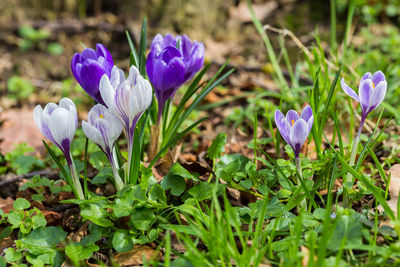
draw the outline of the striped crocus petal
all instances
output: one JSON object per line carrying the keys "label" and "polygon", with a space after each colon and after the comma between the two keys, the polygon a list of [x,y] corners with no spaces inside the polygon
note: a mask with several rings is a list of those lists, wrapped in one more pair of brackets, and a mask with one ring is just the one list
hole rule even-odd
{"label": "striped crocus petal", "polygon": [[309,127],[306,121],[300,118],[295,122],[290,131],[290,137],[291,145],[294,151],[295,157],[298,157],[302,146],[306,140],[310,132]]}
{"label": "striped crocus petal", "polygon": [[358,102],[360,102],[360,101],[359,97],[355,91],[345,83],[344,78],[342,78],[341,81],[341,86],[345,93],[351,97]]}
{"label": "striped crocus petal", "polygon": [[374,89],[373,85],[372,80],[368,79],[364,79],[360,84],[359,89],[359,95],[361,107],[364,114],[368,114],[370,112],[369,107],[370,109],[370,103],[372,92],[373,88]]}
{"label": "striped crocus petal", "polygon": [[300,118],[304,119],[307,123],[309,127],[310,132],[313,124],[314,117],[313,119],[313,113],[312,109],[308,104],[303,110],[300,116]]}
{"label": "striped crocus petal", "polygon": [[111,111],[101,104],[97,104],[89,111],[88,118],[88,122],[84,121],[82,123],[82,128],[85,134],[88,138],[99,146],[105,153],[110,154],[112,151],[116,141],[120,135],[122,131],[123,127],[122,123],[119,118],[114,115]]}
{"label": "striped crocus petal", "polygon": [[276,110],[275,115],[275,122],[278,129],[283,139],[289,144],[291,143],[290,140],[290,132],[291,126],[283,114],[280,110]]}

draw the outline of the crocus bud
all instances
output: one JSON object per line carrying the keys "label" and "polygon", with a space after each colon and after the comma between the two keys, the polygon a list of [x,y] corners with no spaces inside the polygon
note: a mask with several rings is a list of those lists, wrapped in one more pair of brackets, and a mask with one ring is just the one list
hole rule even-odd
{"label": "crocus bud", "polygon": [[300,150],[302,146],[306,140],[311,130],[314,120],[312,110],[310,106],[306,106],[303,110],[300,117],[297,112],[293,110],[289,110],[286,115],[286,118],[280,110],[275,111],[275,122],[280,133],[283,138],[292,148],[294,152],[295,158],[299,157]]}
{"label": "crocus bud", "polygon": [[387,89],[387,84],[384,73],[381,71],[376,71],[373,75],[369,72],[365,73],[362,78],[359,85],[358,94],[351,88],[345,83],[344,78],[342,78],[341,83],[342,88],[345,93],[361,104],[362,114],[363,119],[373,110],[379,106],[382,102],[385,96]]}
{"label": "crocus bud", "polygon": [[71,69],[74,76],[77,81],[86,92],[97,102],[104,105],[105,104],[100,94],[99,89],[99,84],[101,77],[105,74],[108,76],[110,76],[113,65],[113,60],[111,55],[107,49],[101,44],[96,44],[96,51],[91,48],[86,48],[81,54],[77,53],[73,56],[71,63]]}
{"label": "crocus bud", "polygon": [[34,121],[36,125],[45,137],[61,149],[65,156],[69,164],[71,164],[70,149],[71,144],[77,127],[77,111],[75,105],[70,98],[64,98],[60,100],[59,105],[52,103],[47,104],[44,109],[39,105],[36,106],[34,110]]}

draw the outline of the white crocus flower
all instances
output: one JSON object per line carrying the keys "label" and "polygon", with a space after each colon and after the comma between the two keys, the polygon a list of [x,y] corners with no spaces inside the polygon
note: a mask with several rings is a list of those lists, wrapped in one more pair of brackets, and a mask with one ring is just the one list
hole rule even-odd
{"label": "white crocus flower", "polygon": [[106,154],[109,161],[111,165],[114,175],[115,180],[115,184],[118,190],[122,189],[124,185],[119,175],[118,170],[115,159],[113,155],[113,151],[116,141],[122,133],[123,125],[119,118],[104,106],[100,104],[96,104],[89,112],[88,117],[88,122],[84,121],[82,123],[82,128],[85,134],[90,140],[98,145],[102,151]]}
{"label": "white crocus flower", "polygon": [[44,109],[39,105],[36,106],[33,113],[35,123],[44,136],[57,146],[63,153],[66,159],[70,169],[72,177],[73,186],[75,189],[78,198],[83,199],[84,197],[82,189],[70,151],[71,144],[75,134],[77,126],[77,111],[75,105],[71,99],[67,98],[60,99],[59,105],[51,102],[46,105]]}
{"label": "white crocus flower", "polygon": [[152,100],[152,88],[150,82],[143,78],[135,66],[130,67],[128,78],[125,78],[124,72],[116,66],[114,66],[111,72],[110,79],[107,75],[103,75],[100,81],[99,87],[102,98],[109,109],[117,115],[122,121],[127,138],[128,148],[128,166],[130,166],[133,143],[134,130],[138,121],[142,115],[150,105]]}

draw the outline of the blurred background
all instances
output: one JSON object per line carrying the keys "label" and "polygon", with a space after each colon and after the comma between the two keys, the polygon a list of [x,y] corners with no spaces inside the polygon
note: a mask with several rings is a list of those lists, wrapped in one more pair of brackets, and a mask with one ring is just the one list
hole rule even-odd
{"label": "blurred background", "polygon": [[[89,99],[73,78],[70,68],[70,61],[74,53],[83,51],[83,46],[93,47],[100,41],[110,50],[116,64],[127,70],[129,63],[129,47],[124,30],[129,31],[137,43],[142,21],[146,16],[148,23],[147,47],[156,33],[187,34],[190,38],[204,43],[206,48],[206,60],[217,67],[229,58],[231,66],[238,70],[219,88],[207,97],[208,104],[225,102],[223,110],[208,110],[223,115],[224,126],[236,126],[247,119],[249,108],[262,110],[272,101],[264,97],[259,105],[240,97],[246,92],[274,91],[280,92],[271,76],[272,69],[269,63],[264,44],[253,24],[245,0],[137,0],[133,1],[111,0],[0,0],[0,105],[1,109],[0,150],[3,154],[13,149],[15,143],[26,141],[33,147],[41,147],[41,136],[33,125],[32,112],[34,106],[52,101],[57,102],[64,96],[73,97],[82,120],[91,106]],[[253,5],[257,18],[265,25],[272,25],[274,30],[268,32],[285,74],[289,76],[293,72],[301,83],[312,85],[312,75],[303,68],[305,59],[298,43],[308,48],[315,46],[317,35],[321,49],[329,51],[331,33],[330,14],[331,2],[327,0],[254,0]],[[359,74],[366,68],[389,70],[395,77],[399,72],[398,64],[400,39],[398,29],[399,24],[400,4],[398,0],[358,0],[351,33],[353,48],[358,53],[350,53],[348,61]],[[348,0],[337,0],[334,5],[337,12],[336,30],[338,43],[343,40],[348,6]],[[287,29],[297,36],[297,42],[280,29]],[[362,58],[358,56],[368,43],[368,55]],[[289,56],[292,69],[284,64],[283,56]],[[233,101],[227,106],[225,99],[240,99]]]}

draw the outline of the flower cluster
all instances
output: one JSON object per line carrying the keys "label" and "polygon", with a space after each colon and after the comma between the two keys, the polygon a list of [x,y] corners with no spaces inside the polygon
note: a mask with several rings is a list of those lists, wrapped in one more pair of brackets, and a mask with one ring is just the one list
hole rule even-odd
{"label": "flower cluster", "polygon": [[186,35],[173,37],[170,33],[165,36],[159,34],[152,40],[151,49],[147,59],[146,66],[147,74],[154,88],[156,97],[158,102],[158,119],[160,119],[166,101],[173,98],[178,88],[184,83],[190,79],[202,68],[204,61],[204,46],[202,43],[194,41],[192,42]]}
{"label": "flower cluster", "polygon": [[[115,145],[123,130],[127,138],[128,154],[128,166],[131,166],[135,127],[138,121],[151,104],[153,95],[152,84],[158,101],[160,115],[167,99],[172,99],[176,91],[182,84],[193,77],[203,66],[204,58],[204,47],[202,43],[192,42],[186,35],[174,37],[170,35],[163,36],[157,35],[153,40],[146,67],[151,83],[143,77],[135,66],[131,66],[127,78],[121,69],[114,65],[113,59],[109,51],[101,44],[96,44],[96,50],[89,48],[84,49],[82,53],[76,53],[71,60],[71,68],[73,75],[77,81],[87,93],[97,104],[89,111],[87,121],[82,120],[82,127],[84,134],[102,150],[106,155],[113,171],[115,184],[119,191],[129,180],[129,167],[125,174],[125,183],[119,175],[119,167],[115,157]],[[56,145],[63,153],[70,169],[71,183],[77,198],[81,199],[85,198],[70,150],[73,139],[78,125],[77,110],[72,100],[68,98],[63,98],[58,105],[54,103],[48,103],[44,109],[38,105],[34,110],[34,119],[37,126],[46,138]]]}

